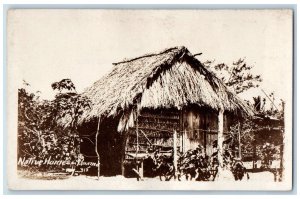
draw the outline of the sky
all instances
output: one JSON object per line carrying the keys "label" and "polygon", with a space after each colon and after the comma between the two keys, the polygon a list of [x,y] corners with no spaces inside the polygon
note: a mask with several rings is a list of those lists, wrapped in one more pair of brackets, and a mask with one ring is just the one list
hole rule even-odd
{"label": "sky", "polygon": [[[192,54],[204,53],[197,57],[200,61],[213,60],[217,63],[225,63],[230,65],[240,58],[245,58],[247,63],[254,66],[253,73],[262,76],[263,81],[260,88],[267,93],[274,91],[277,99],[291,100],[292,84],[292,12],[288,10],[143,10],[10,10],[8,16],[7,39],[7,48],[8,78],[13,78],[15,84],[20,89],[23,80],[29,83],[32,91],[41,91],[41,97],[45,99],[52,99],[55,93],[51,88],[51,83],[69,77],[74,83],[79,93],[109,72],[112,68],[112,63],[154,52],[159,52],[167,48],[178,46],[186,46]],[[242,93],[241,98],[250,99],[257,95],[264,95],[260,89]]]}

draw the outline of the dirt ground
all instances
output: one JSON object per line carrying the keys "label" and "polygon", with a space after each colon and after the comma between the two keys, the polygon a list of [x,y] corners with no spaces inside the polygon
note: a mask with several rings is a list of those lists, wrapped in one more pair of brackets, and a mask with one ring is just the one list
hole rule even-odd
{"label": "dirt ground", "polygon": [[256,173],[249,173],[250,178],[248,181],[245,177],[242,181],[234,181],[233,178],[229,179],[221,179],[214,181],[188,181],[184,180],[180,181],[173,179],[170,181],[162,181],[158,178],[145,178],[138,182],[136,178],[126,178],[123,176],[105,177],[101,176],[98,181],[97,176],[89,176],[83,175],[73,176],[55,177],[47,175],[43,175],[39,174],[39,177],[33,177],[29,178],[25,176],[17,179],[18,180],[12,182],[10,186],[13,190],[15,186],[17,190],[273,190],[288,189],[284,187],[282,182],[274,182],[274,175],[270,172],[260,172]]}
{"label": "dirt ground", "polygon": [[[19,176],[25,179],[40,180],[49,180],[70,181],[78,181],[82,182],[89,181],[98,181],[98,177],[96,176],[92,176],[80,175],[74,176],[62,174],[55,174],[47,173],[49,174],[43,173],[30,173],[30,175],[27,171],[26,174],[24,171],[19,173]],[[249,174],[249,178],[248,180],[246,176],[244,176],[243,181],[261,181],[270,182],[274,181],[274,177],[273,173],[265,171],[264,172],[250,173]],[[137,179],[135,178],[125,178],[124,176],[118,175],[119,176],[107,177],[100,176],[99,181],[104,181],[106,182],[119,180],[131,182],[129,181],[137,181]],[[159,177],[154,177],[156,178],[144,178],[140,181],[160,181]],[[182,176],[181,181],[186,181],[184,177],[183,178]],[[176,181],[175,179],[171,179],[171,181]],[[222,178],[218,180],[226,180]]]}

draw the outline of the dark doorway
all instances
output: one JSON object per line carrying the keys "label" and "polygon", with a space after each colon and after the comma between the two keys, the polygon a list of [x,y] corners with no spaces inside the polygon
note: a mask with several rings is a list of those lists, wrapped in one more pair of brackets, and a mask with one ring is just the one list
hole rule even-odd
{"label": "dark doorway", "polygon": [[[110,176],[121,175],[122,171],[121,163],[121,159],[123,155],[124,150],[122,148],[123,139],[121,133],[117,132],[118,120],[115,118],[108,118],[101,120],[101,122],[98,139],[98,151],[100,155],[100,176]],[[94,119],[88,123],[82,125],[80,129],[80,134],[82,138],[81,147],[81,153],[83,153],[85,157],[85,161],[97,162],[97,156],[95,150],[95,139],[97,128],[98,120]],[[97,169],[93,167],[91,175],[97,176]]]}

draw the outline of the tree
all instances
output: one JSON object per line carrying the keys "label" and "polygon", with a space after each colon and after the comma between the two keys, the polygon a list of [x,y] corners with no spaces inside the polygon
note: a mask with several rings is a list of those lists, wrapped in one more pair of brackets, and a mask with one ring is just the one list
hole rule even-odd
{"label": "tree", "polygon": [[64,79],[58,82],[54,82],[51,86],[53,90],[58,91],[53,102],[56,104],[57,108],[57,119],[63,119],[66,123],[65,127],[66,126],[70,127],[74,132],[77,131],[78,120],[85,110],[90,109],[91,107],[91,103],[89,99],[88,98],[77,93],[75,86],[71,80],[69,79]]}
{"label": "tree", "polygon": [[40,100],[38,93],[31,93],[27,91],[29,84],[24,81],[24,88],[18,89],[18,157],[32,158],[36,160],[47,158],[51,158],[57,160],[76,161],[76,158],[78,158],[80,141],[77,129],[79,116],[80,118],[84,111],[90,108],[90,101],[86,98],[77,93],[74,85],[70,79],[64,79],[51,85],[53,89],[58,91],[54,100]]}
{"label": "tree", "polygon": [[31,158],[37,160],[43,159],[47,156],[51,157],[52,156],[56,155],[57,150],[59,150],[59,146],[55,147],[57,141],[57,137],[54,132],[56,131],[55,126],[53,120],[53,114],[54,107],[52,101],[42,100],[39,99],[39,92],[34,93],[30,93],[26,90],[30,85],[24,81],[24,87],[19,89],[18,90],[18,156],[24,158]]}
{"label": "tree", "polygon": [[91,108],[91,103],[88,98],[77,93],[75,86],[70,79],[64,79],[58,82],[54,82],[51,86],[53,90],[58,91],[53,102],[56,106],[56,119],[63,123],[68,130],[68,135],[71,139],[68,146],[67,146],[73,155],[72,159],[76,159],[78,154],[80,153],[80,140],[79,134],[77,129],[78,125],[78,121],[80,117],[84,111]]}
{"label": "tree", "polygon": [[252,70],[250,70],[254,67],[246,63],[245,59],[240,58],[235,62],[232,63],[232,66],[228,66],[227,64],[223,63],[213,65],[214,61],[209,60],[203,63],[205,67],[207,67],[212,72],[220,79],[222,80],[227,87],[234,91],[238,94],[243,92],[251,88],[257,88],[262,80],[261,76],[252,74]]}

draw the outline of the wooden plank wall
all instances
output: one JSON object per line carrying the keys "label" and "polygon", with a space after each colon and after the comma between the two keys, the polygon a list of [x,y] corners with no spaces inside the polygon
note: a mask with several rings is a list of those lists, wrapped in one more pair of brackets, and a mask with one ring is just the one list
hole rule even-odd
{"label": "wooden plank wall", "polygon": [[[217,140],[217,136],[218,122],[217,112],[214,112],[208,109],[190,109],[188,110],[184,110],[182,115],[183,123],[183,133],[182,135],[183,139],[182,143],[183,153],[190,149],[196,149],[197,146],[202,145],[206,150],[207,155],[211,155],[213,152],[213,141]],[[227,132],[228,130],[228,125],[227,118],[225,115],[224,120],[224,131]]]}
{"label": "wooden plank wall", "polygon": [[[189,107],[189,109],[184,109],[181,113],[173,110],[158,110],[154,111],[150,110],[143,111],[139,117],[139,126],[138,124],[139,131],[143,131],[147,136],[147,137],[154,145],[158,146],[171,147],[173,144],[173,133],[176,128],[178,137],[177,142],[177,146],[180,147],[181,151],[185,152],[191,149],[196,149],[197,146],[202,145],[206,150],[207,155],[211,155],[213,152],[213,142],[217,140],[218,118],[217,112],[207,108]],[[136,128],[134,127],[129,130],[129,136],[127,140],[126,149],[127,152],[132,152],[136,151]],[[140,152],[144,152],[150,147],[149,143],[142,133],[139,133],[139,138]],[[225,113],[224,120],[224,134],[229,131],[228,125],[231,120]]]}

